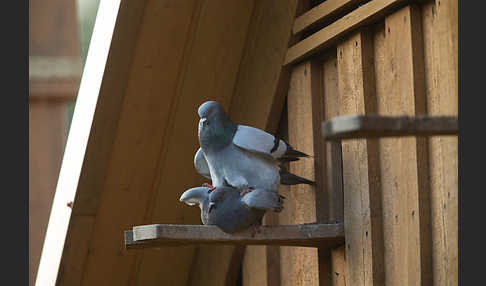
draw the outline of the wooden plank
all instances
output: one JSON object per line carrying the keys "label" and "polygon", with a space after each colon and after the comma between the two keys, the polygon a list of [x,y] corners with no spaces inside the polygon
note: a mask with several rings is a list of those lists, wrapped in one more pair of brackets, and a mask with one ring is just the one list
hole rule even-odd
{"label": "wooden plank", "polygon": [[[292,70],[287,101],[289,143],[296,149],[311,155],[314,154],[311,82],[311,63],[307,62],[296,67]],[[282,265],[281,273],[283,285],[318,285],[319,281],[319,276],[318,253],[317,249],[301,248],[295,248],[281,247],[281,257],[282,261],[286,261],[286,265]],[[307,223],[316,221],[316,206],[315,187],[307,185],[290,186],[288,193],[281,193],[287,197],[285,208],[279,218],[280,224],[296,224]],[[290,163],[289,172],[314,180],[314,163],[312,159],[305,159]]]}
{"label": "wooden plank", "polygon": [[[430,210],[427,156],[427,147],[425,138],[412,138],[400,138],[380,139],[380,149],[381,181],[383,201],[383,219],[384,243],[385,281],[387,285],[432,285],[430,224]],[[420,12],[416,6],[408,6],[385,18],[384,41],[382,48],[383,62],[376,65],[382,65],[377,73],[377,87],[378,113],[390,115],[421,115],[425,113],[425,101],[424,70]]]}
{"label": "wooden plank", "polygon": [[360,0],[327,0],[309,10],[295,19],[293,27],[292,33],[297,34],[303,31],[316,26],[317,25],[331,20],[344,11],[348,11],[355,7],[359,4],[366,1]]}
{"label": "wooden plank", "polygon": [[59,285],[68,285],[77,286],[81,285],[82,277],[84,268],[84,264],[78,261],[84,261],[88,253],[89,249],[88,244],[83,241],[85,238],[84,233],[91,233],[95,218],[91,216],[72,216],[70,227],[67,236],[73,238],[66,241],[65,248],[65,255],[63,258],[64,263],[61,264],[56,284]]}
{"label": "wooden plank", "polygon": [[379,20],[402,4],[406,2],[406,0],[373,0],[360,7],[305,39],[288,49],[285,59],[285,65],[292,64],[303,60],[309,56],[332,45],[340,37],[347,33],[360,27],[374,22]]}
{"label": "wooden plank", "polygon": [[[317,181],[319,192],[316,192],[316,199],[320,200],[319,196],[326,195],[328,202],[325,207],[326,211],[319,210],[318,214],[327,212],[327,221],[343,221],[343,189],[342,166],[342,154],[340,142],[328,142],[321,139],[319,128],[316,128],[314,136],[319,145],[318,154],[320,166],[316,169],[321,171],[319,176],[316,176],[316,180],[320,177],[322,181]],[[322,94],[313,97],[313,103],[313,109],[318,108],[320,115],[315,123],[316,127],[320,126],[321,122],[331,118],[339,114],[339,97],[338,76],[336,50],[327,53],[324,57],[322,65]],[[344,245],[336,249],[331,249],[330,253],[323,250],[319,250],[319,254],[320,264],[324,257],[330,256],[331,271],[330,269],[331,280],[333,285],[345,286],[345,248]],[[318,101],[314,99],[316,97],[320,98],[320,107],[315,105]]]}
{"label": "wooden plank", "polygon": [[405,136],[423,136],[446,135],[458,135],[458,119],[454,116],[429,116],[425,115],[419,116],[394,116],[372,115],[356,115],[350,115],[337,117],[322,123],[322,135],[328,140],[334,140],[378,137]]}
{"label": "wooden plank", "polygon": [[[327,142],[321,139],[320,135],[318,141],[321,148],[326,148],[321,151],[324,162],[320,172],[324,174],[321,193],[316,193],[317,197],[323,193],[327,192],[329,197],[329,202],[327,206],[328,210],[328,221],[343,221],[343,202],[342,169],[342,150],[340,142]],[[324,57],[322,74],[323,78],[323,93],[321,96],[321,114],[320,119],[315,125],[320,126],[321,122],[332,118],[339,115],[339,95],[337,61],[336,51],[331,51]],[[326,172],[322,172],[323,168]]]}
{"label": "wooden plank", "polygon": [[[315,172],[316,191],[315,195],[316,221],[321,223],[328,222],[331,216],[330,211],[334,210],[330,206],[335,196],[332,190],[326,188],[325,156],[326,150],[326,142],[321,139],[320,132],[318,127],[324,116],[323,95],[324,91],[323,84],[323,62],[318,60],[313,60],[310,66],[310,88],[312,120],[312,130],[314,164]],[[329,248],[318,248],[319,282],[320,285],[329,285],[332,280],[332,272],[331,253]],[[335,190],[339,193],[340,189]]]}
{"label": "wooden plank", "polygon": [[225,233],[215,226],[205,225],[188,225],[160,224],[137,226],[132,228],[132,240],[125,241],[127,249],[169,246],[181,246],[191,244],[218,244],[222,245],[226,244],[241,245],[275,245],[296,246],[315,247],[321,244],[331,246],[341,242],[342,244],[343,236],[343,224],[323,224],[309,223],[298,225],[263,225],[260,232],[253,235],[251,229],[232,234]]}
{"label": "wooden plank", "polygon": [[[346,285],[383,285],[384,280],[382,247],[383,239],[381,231],[381,198],[378,186],[374,179],[378,173],[377,166],[368,158],[374,155],[369,153],[378,142],[361,139],[342,142],[343,177],[344,199],[344,214],[346,245]],[[338,77],[340,106],[339,110],[340,114],[353,114],[358,113],[363,114],[376,111],[376,104],[373,100],[374,85],[373,48],[370,32],[365,30],[346,39],[337,47]]]}
{"label": "wooden plank", "polygon": [[[432,256],[433,264],[432,269],[434,285],[458,285],[458,143],[457,138],[449,137],[437,137],[429,139],[431,200]],[[427,102],[427,110],[428,114],[438,115],[451,114],[457,115],[458,109],[458,1],[431,1],[422,7],[423,30]]]}

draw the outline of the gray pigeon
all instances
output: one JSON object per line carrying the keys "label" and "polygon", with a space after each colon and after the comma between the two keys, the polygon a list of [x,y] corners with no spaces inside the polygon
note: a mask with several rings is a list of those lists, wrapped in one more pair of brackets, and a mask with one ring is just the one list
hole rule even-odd
{"label": "gray pigeon", "polygon": [[217,187],[212,191],[207,187],[200,187],[192,188],[184,192],[180,197],[180,201],[190,205],[198,204],[201,210],[201,219],[204,225],[215,225],[223,231],[227,233],[235,233],[247,229],[251,227],[258,228],[266,211],[271,210],[279,213],[283,208],[283,197],[274,192],[269,192],[262,189],[255,189],[248,193],[240,196],[240,191],[234,188],[225,186]]}
{"label": "gray pigeon", "polygon": [[309,157],[309,155],[296,150],[286,142],[260,129],[249,126],[234,124],[218,102],[208,101],[199,106],[198,113],[200,117],[198,135],[201,148],[195,153],[194,164],[198,172],[204,176],[211,179],[214,186],[232,186],[238,188],[246,188],[248,191],[259,188],[276,192],[279,183],[287,185],[308,184],[313,186],[314,182],[290,173],[281,164],[286,162],[299,160],[300,157]]}

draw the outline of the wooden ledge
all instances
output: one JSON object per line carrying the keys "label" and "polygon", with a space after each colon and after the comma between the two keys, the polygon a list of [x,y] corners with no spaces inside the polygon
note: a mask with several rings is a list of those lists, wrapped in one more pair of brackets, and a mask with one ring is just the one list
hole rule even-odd
{"label": "wooden ledge", "polygon": [[326,140],[335,140],[380,137],[405,136],[424,136],[447,135],[458,135],[458,119],[454,116],[418,116],[414,117],[408,116],[391,116],[369,115],[349,115],[345,116],[336,117],[330,120],[323,122],[321,131]]}
{"label": "wooden ledge", "polygon": [[292,246],[315,247],[333,247],[344,243],[344,229],[342,223],[324,224],[313,224],[287,225],[265,225],[260,228],[261,231],[253,237],[250,229],[245,231],[233,234],[228,234],[223,232],[215,226],[197,225],[186,225],[158,224],[137,226],[130,230],[125,230],[125,249],[155,248],[166,246],[201,245],[201,244],[224,245],[273,245]]}

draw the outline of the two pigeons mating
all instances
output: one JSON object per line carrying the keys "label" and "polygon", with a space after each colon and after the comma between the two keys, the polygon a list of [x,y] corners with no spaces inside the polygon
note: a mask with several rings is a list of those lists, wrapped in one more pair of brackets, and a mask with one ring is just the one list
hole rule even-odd
{"label": "two pigeons mating", "polygon": [[205,177],[212,180],[212,184],[205,184],[201,187],[192,188],[182,194],[180,201],[190,205],[198,204],[201,209],[201,217],[203,224],[216,225],[225,232],[232,233],[246,229],[252,226],[257,228],[261,224],[264,213],[268,210],[279,212],[283,209],[283,197],[278,194],[278,185],[314,184],[314,182],[290,173],[281,163],[298,160],[309,155],[296,150],[285,141],[257,128],[237,124],[232,121],[220,105],[214,101],[208,101],[199,106],[198,113],[200,118],[198,132],[200,147],[195,155],[194,164],[198,172]]}

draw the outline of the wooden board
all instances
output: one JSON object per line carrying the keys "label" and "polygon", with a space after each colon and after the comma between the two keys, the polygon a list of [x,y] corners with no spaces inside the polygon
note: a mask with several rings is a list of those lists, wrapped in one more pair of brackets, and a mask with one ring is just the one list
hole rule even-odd
{"label": "wooden board", "polygon": [[347,115],[337,117],[322,123],[322,135],[328,140],[335,140],[361,138],[386,137],[397,136],[423,136],[446,135],[458,135],[458,119],[454,116],[429,116],[425,115],[419,116],[394,116],[372,115]]}
{"label": "wooden board", "polygon": [[307,57],[336,43],[337,39],[345,34],[362,26],[381,19],[387,14],[406,1],[407,0],[373,0],[356,9],[348,14],[305,39],[290,48],[287,53],[285,59],[285,64],[291,64],[303,60]]}
{"label": "wooden board", "polygon": [[[456,137],[436,137],[429,139],[430,177],[431,204],[432,258],[433,262],[432,271],[434,285],[458,285],[458,142]],[[446,115],[450,114],[457,115],[458,111],[458,0],[442,0],[440,1],[430,1],[422,7],[423,31],[427,102],[427,113],[433,115]]]}
{"label": "wooden board", "polygon": [[[344,214],[346,245],[346,285],[382,285],[384,280],[382,244],[383,240],[381,229],[381,197],[376,179],[378,172],[378,166],[369,158],[377,155],[369,152],[376,149],[377,142],[363,139],[342,142],[343,177],[344,199]],[[376,111],[376,102],[373,97],[374,91],[373,47],[369,30],[364,30],[351,36],[338,45],[337,52],[339,95],[339,111],[341,115],[350,114],[359,114],[372,113]]]}
{"label": "wooden board", "polygon": [[350,10],[356,6],[360,3],[366,1],[358,0],[327,0],[318,5],[296,18],[294,24],[293,29],[293,33],[296,34],[313,27],[321,23],[333,20],[338,15],[344,11]]}
{"label": "wooden board", "polygon": [[[425,138],[411,138],[380,139],[380,150],[381,180],[383,205],[384,257],[386,275],[385,284],[402,285],[432,285],[430,225],[429,188],[427,178],[428,171],[427,162],[427,148]],[[377,86],[378,112],[387,115],[420,115],[425,113],[424,69],[420,13],[416,6],[408,6],[385,18],[384,33],[375,40],[377,56],[382,62],[377,62]]]}
{"label": "wooden board", "polygon": [[[125,244],[127,249],[136,248],[141,248],[167,246],[179,246],[191,244],[209,244],[274,245],[299,246],[314,247],[321,244],[332,246],[343,241],[343,224],[312,224],[290,225],[263,225],[260,232],[253,234],[251,229],[232,234],[225,233],[215,226],[195,225],[185,225],[157,224],[150,225],[136,226],[131,230],[132,234],[125,234]],[[124,232],[129,233],[130,229]]]}
{"label": "wooden board", "polygon": [[[314,155],[313,136],[312,100],[311,89],[311,63],[307,62],[295,67],[292,71],[287,101],[288,119],[288,129],[289,143],[296,149],[311,155]],[[317,249],[303,248],[295,248],[281,247],[281,257],[282,261],[286,261],[281,270],[282,276],[281,280],[283,285],[318,285],[319,281],[319,275],[318,254]],[[290,186],[290,191],[282,194],[287,197],[285,209],[280,215],[279,220],[281,224],[294,224],[307,223],[316,221],[316,208],[315,187],[307,185]],[[314,180],[314,163],[312,158],[309,158],[290,163],[290,172],[309,179]]]}

